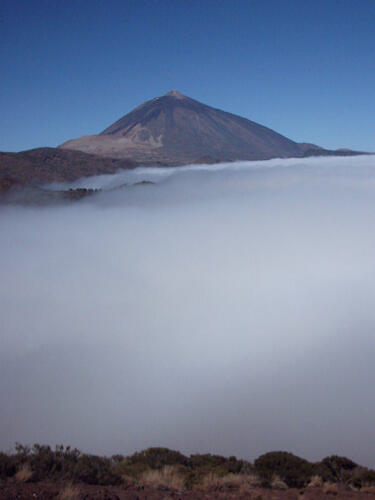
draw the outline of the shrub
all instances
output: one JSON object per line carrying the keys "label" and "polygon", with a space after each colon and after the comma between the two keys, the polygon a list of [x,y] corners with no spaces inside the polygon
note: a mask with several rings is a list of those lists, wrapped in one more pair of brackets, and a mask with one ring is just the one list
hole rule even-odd
{"label": "shrub", "polygon": [[101,457],[93,455],[83,454],[77,462],[73,471],[72,479],[84,482],[89,484],[106,485],[119,485],[122,481],[121,476],[115,471],[111,460],[105,457]]}
{"label": "shrub", "polygon": [[219,455],[205,454],[194,454],[190,456],[190,463],[193,468],[199,468],[203,467],[214,468],[225,464],[228,459],[224,457]]}
{"label": "shrub", "polygon": [[329,482],[325,482],[323,486],[323,492],[327,495],[338,495],[339,489],[336,483]]}
{"label": "shrub", "polygon": [[313,464],[288,452],[271,452],[260,456],[252,466],[248,461],[238,460],[234,456],[227,458],[219,455],[205,454],[194,454],[188,457],[179,452],[165,448],[150,448],[126,457],[122,455],[115,455],[110,458],[87,454],[81,454],[79,450],[59,445],[53,449],[49,446],[36,444],[31,447],[17,444],[13,454],[0,453],[0,479],[12,477],[20,481],[39,480],[56,481],[80,481],[91,484],[104,485],[117,485],[121,483],[134,484],[137,480],[144,483],[179,489],[186,487],[237,489],[242,493],[260,485],[282,488],[286,486],[301,488],[308,484],[311,487],[321,487],[324,481],[326,489],[330,489],[329,483],[339,483],[349,488],[368,488],[375,487],[375,471],[359,466],[349,458],[333,455]]}
{"label": "shrub", "polygon": [[[218,455],[204,454],[194,454],[196,455],[191,455],[188,464],[193,469],[194,475],[198,478],[211,473],[218,476],[222,476],[233,473],[234,474],[244,471],[246,466],[251,465],[242,460],[237,460],[236,457],[232,456],[228,458]],[[250,472],[251,467],[247,467],[246,471]]]}
{"label": "shrub", "polygon": [[171,450],[166,448],[153,447],[155,448],[149,448],[140,452],[137,452],[130,456],[125,459],[126,463],[130,465],[133,464],[141,463],[152,469],[159,469],[167,465],[186,465],[188,461],[187,457],[186,457],[178,451]]}
{"label": "shrub", "polygon": [[253,475],[237,474],[231,473],[221,476],[217,475],[213,473],[209,473],[202,479],[202,487],[209,490],[216,489],[239,489],[244,490],[247,488],[253,487],[259,484],[256,477]]}
{"label": "shrub", "polygon": [[357,488],[370,487],[375,485],[375,471],[367,468],[358,466],[352,471],[350,480],[350,484]]}
{"label": "shrub", "polygon": [[173,489],[177,490],[181,490],[185,488],[185,480],[179,471],[178,468],[170,465],[166,465],[161,469],[150,469],[143,473],[140,479],[141,483],[156,487],[164,487]]}
{"label": "shrub", "polygon": [[32,478],[33,474],[33,473],[29,464],[28,463],[24,463],[19,469],[14,476],[17,481],[22,482],[27,482]]}
{"label": "shrub", "polygon": [[116,471],[118,475],[139,478],[148,470],[157,470],[161,469],[165,466],[174,465],[174,466],[178,465],[183,466],[188,465],[189,459],[177,451],[170,450],[166,448],[159,448],[149,448],[140,452],[137,452],[130,456],[126,457],[120,462],[116,459]]}
{"label": "shrub", "polygon": [[270,485],[272,489],[282,490],[286,490],[288,487],[286,483],[277,475],[275,475],[272,479]]}
{"label": "shrub", "polygon": [[122,482],[120,475],[116,474],[115,467],[116,461],[108,458],[93,455],[83,454],[78,450],[60,445],[56,446],[54,450],[49,446],[36,444],[31,448],[17,444],[15,449],[16,453],[13,455],[0,454],[0,476],[7,477],[14,475],[18,470],[29,469],[33,471],[33,480],[37,481],[44,480],[77,480],[92,484],[105,485],[116,485]]}
{"label": "shrub", "polygon": [[311,479],[308,484],[308,487],[313,488],[320,488],[323,486],[323,482],[322,478],[318,475],[315,475],[311,477]]}
{"label": "shrub", "polygon": [[5,454],[5,453],[0,452],[0,478],[4,478],[14,476],[14,475],[17,471],[17,465],[15,456]]}
{"label": "shrub", "polygon": [[312,474],[312,465],[306,460],[296,456],[288,452],[270,452],[260,456],[260,457],[254,461],[255,470],[263,480],[264,486],[270,486],[274,475],[278,475],[289,487],[299,488],[304,486],[308,481]]}
{"label": "shrub", "polygon": [[36,480],[61,478],[64,479],[71,479],[74,474],[74,470],[81,456],[79,450],[70,448],[69,446],[65,447],[61,445],[57,445],[53,451],[49,445],[44,445],[34,444],[33,448],[24,448],[23,450],[19,448],[18,456],[23,460],[28,462],[34,472]]}
{"label": "shrub", "polygon": [[353,470],[357,467],[357,464],[348,458],[335,455],[333,455],[323,459],[320,463],[317,464],[317,469],[323,480],[330,482],[340,482],[345,483],[350,482],[351,475]]}

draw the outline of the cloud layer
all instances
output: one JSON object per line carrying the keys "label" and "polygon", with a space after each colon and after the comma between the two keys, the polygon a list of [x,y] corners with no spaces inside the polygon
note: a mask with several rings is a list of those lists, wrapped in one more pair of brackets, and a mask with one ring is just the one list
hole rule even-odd
{"label": "cloud layer", "polygon": [[[0,213],[1,249],[0,313],[2,319],[0,365],[0,449],[8,449],[15,441],[70,444],[95,453],[126,453],[152,446],[165,446],[185,452],[211,452],[251,459],[273,449],[288,450],[312,460],[336,453],[375,467],[373,421],[375,402],[372,385],[375,377],[375,278],[375,158],[365,157],[270,161],[167,169],[141,169],[112,176],[83,179],[74,185],[105,188],[103,192],[75,205],[42,209],[6,208]],[[147,179],[156,184],[113,188]]]}

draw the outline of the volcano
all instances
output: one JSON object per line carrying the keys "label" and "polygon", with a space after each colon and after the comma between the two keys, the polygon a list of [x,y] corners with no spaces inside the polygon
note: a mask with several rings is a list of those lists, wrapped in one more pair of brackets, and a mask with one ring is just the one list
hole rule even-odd
{"label": "volcano", "polygon": [[[142,104],[97,135],[85,136],[65,142],[60,148],[81,151],[105,157],[121,159],[126,158],[138,162],[177,165],[191,163],[212,163],[224,161],[269,159],[277,157],[284,158],[334,153],[314,145],[295,142],[266,127],[242,117],[208,106],[182,94],[175,89],[160,97],[157,97]],[[334,154],[344,154],[342,151]],[[346,150],[345,154],[351,154]]]}

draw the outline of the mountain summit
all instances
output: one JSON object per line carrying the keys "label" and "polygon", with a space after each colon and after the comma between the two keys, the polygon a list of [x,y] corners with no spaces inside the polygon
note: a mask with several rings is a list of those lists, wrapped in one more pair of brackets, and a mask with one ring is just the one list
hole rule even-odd
{"label": "mountain summit", "polygon": [[308,150],[313,154],[320,154],[326,150],[310,144],[299,144],[283,136],[268,128],[244,118],[206,105],[188,97],[176,90],[172,90],[163,96],[155,98],[142,104],[97,135],[85,136],[65,142],[60,148],[81,151],[105,157],[116,158],[129,158],[138,162],[170,164],[183,164],[197,162],[212,162],[240,160],[256,160],[280,157],[295,157],[304,156]]}

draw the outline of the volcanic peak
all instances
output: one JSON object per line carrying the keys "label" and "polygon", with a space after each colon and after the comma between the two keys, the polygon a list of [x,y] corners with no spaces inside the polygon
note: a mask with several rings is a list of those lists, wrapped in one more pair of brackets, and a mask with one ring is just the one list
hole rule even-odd
{"label": "volcanic peak", "polygon": [[[260,160],[274,158],[301,157],[306,155],[337,154],[309,144],[300,144],[268,128],[243,117],[209,106],[182,94],[177,89],[172,89],[164,95],[150,100],[137,107],[98,134],[71,140],[60,146],[65,149],[78,150],[104,157],[124,159],[128,158],[141,163],[154,164],[177,165],[202,162],[209,163],[240,160]],[[343,152],[339,154],[352,154]]]}
{"label": "volcanic peak", "polygon": [[173,89],[171,90],[165,94],[165,96],[174,97],[178,99],[184,99],[188,98],[177,90]]}

